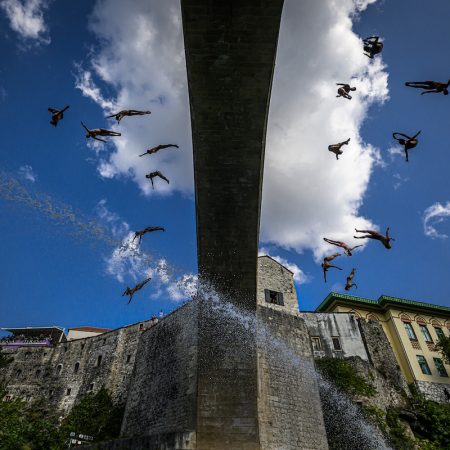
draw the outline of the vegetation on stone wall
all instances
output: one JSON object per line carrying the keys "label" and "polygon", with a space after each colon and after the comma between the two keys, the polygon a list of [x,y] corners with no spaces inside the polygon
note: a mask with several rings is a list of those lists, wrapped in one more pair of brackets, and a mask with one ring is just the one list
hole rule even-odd
{"label": "vegetation on stone wall", "polygon": [[110,395],[106,389],[102,389],[95,394],[90,394],[86,396],[76,405],[60,426],[57,415],[46,407],[43,401],[27,402],[17,399],[2,401],[6,394],[6,388],[0,385],[0,450],[62,450],[66,448],[70,432],[91,435],[98,441],[115,438],[119,436],[123,412],[123,407],[114,406]]}
{"label": "vegetation on stone wall", "polygon": [[0,369],[5,368],[9,363],[13,361],[13,358],[12,358],[5,354],[0,351]]}
{"label": "vegetation on stone wall", "polygon": [[440,352],[444,360],[447,364],[450,364],[450,337],[442,336],[436,345],[436,349]]}
{"label": "vegetation on stone wall", "polygon": [[350,363],[343,359],[333,358],[321,358],[316,361],[316,366],[324,377],[333,382],[335,386],[347,394],[367,397],[371,397],[375,395],[377,391],[373,385],[369,383],[362,377],[358,375],[357,371]]}

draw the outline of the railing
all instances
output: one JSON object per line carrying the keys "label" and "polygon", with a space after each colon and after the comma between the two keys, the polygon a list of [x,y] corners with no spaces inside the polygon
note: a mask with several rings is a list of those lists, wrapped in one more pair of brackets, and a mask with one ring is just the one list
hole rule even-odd
{"label": "railing", "polygon": [[52,346],[52,338],[4,338],[0,340],[0,347],[8,348],[23,347],[39,347],[44,346],[48,347]]}

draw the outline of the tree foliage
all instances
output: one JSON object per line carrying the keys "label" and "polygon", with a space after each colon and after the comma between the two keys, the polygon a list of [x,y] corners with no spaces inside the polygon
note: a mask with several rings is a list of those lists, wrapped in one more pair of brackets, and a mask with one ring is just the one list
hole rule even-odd
{"label": "tree foliage", "polygon": [[316,361],[316,365],[323,376],[334,383],[334,385],[344,392],[351,395],[359,395],[367,397],[373,397],[377,392],[374,386],[369,383],[362,377],[358,374],[356,369],[348,362],[342,359],[334,358],[321,358]]}
{"label": "tree foliage", "polygon": [[10,363],[14,360],[10,357],[4,353],[3,354],[0,350],[0,369],[4,368]]}
{"label": "tree foliage", "polygon": [[447,364],[450,364],[450,337],[442,336],[436,345],[436,349],[440,352],[444,360]]}
{"label": "tree foliage", "polygon": [[49,410],[43,400],[30,403],[17,399],[2,401],[6,394],[6,388],[0,385],[0,450],[62,450],[66,448],[70,432],[94,436],[96,442],[118,437],[123,414],[123,407],[118,407],[113,404],[111,397],[106,389],[102,389],[95,394],[89,394],[73,407],[70,413],[60,426],[56,412]]}

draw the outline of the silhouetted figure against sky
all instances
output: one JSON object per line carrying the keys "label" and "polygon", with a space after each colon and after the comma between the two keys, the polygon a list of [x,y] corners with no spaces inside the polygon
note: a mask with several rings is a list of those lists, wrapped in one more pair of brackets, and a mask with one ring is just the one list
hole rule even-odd
{"label": "silhouetted figure against sky", "polygon": [[159,171],[154,171],[144,176],[151,181],[153,189],[154,189],[154,187],[153,178],[158,177],[164,180],[169,184],[169,180]]}
{"label": "silhouetted figure against sky", "polygon": [[51,124],[56,127],[59,121],[63,119],[64,115],[64,112],[71,106],[69,105],[67,106],[61,110],[49,107],[48,110],[48,111],[52,113],[52,117],[50,123]]}
{"label": "silhouetted figure against sky", "polygon": [[393,133],[393,138],[397,140],[404,148],[405,155],[406,159],[406,163],[407,161],[408,163],[409,159],[408,151],[413,148],[417,147],[418,141],[417,136],[422,132],[420,131],[417,133],[412,137],[407,136],[406,134],[400,133],[399,132]]}
{"label": "silhouetted figure against sky", "polygon": [[352,281],[355,275],[357,269],[353,268],[350,274],[347,278],[346,284],[345,286],[345,290],[348,291],[353,287],[357,288],[357,287],[356,283],[352,283]]}
{"label": "silhouetted figure against sky", "polygon": [[356,87],[350,87],[350,84],[336,83],[338,86],[342,86],[338,88],[338,95],[335,97],[343,97],[350,100],[353,98],[349,95],[350,90],[351,91],[355,91],[356,89]]}
{"label": "silhouetted figure against sky", "polygon": [[326,273],[329,269],[330,268],[335,268],[339,270],[343,270],[342,269],[334,265],[331,265],[330,262],[331,261],[335,259],[337,257],[341,255],[340,253],[337,253],[330,256],[324,258],[323,262],[321,265],[322,269],[323,267],[324,278],[325,284],[326,282]]}
{"label": "silhouetted figure against sky", "polygon": [[109,130],[103,128],[89,129],[85,126],[83,122],[81,122],[81,124],[85,129],[87,131],[86,138],[92,138],[99,141],[106,143],[108,141],[99,138],[96,136],[121,136],[121,133]]}
{"label": "silhouetted figure against sky", "polygon": [[372,36],[367,38],[363,39],[364,49],[365,55],[372,59],[376,55],[380,53],[383,49],[383,44],[380,40],[379,36]]}
{"label": "silhouetted figure against sky", "polygon": [[148,115],[152,113],[149,111],[128,110],[127,110],[123,110],[119,112],[105,117],[108,118],[114,118],[116,119],[118,123],[126,116],[146,115]]}
{"label": "silhouetted figure against sky", "polygon": [[341,147],[344,145],[348,145],[350,138],[347,140],[337,144],[333,144],[328,146],[328,150],[336,155],[336,156],[337,161],[339,159],[339,155],[343,154],[343,150],[341,150]]}
{"label": "silhouetted figure against sky", "polygon": [[161,227],[155,226],[157,227],[147,227],[142,230],[140,230],[136,231],[134,236],[133,241],[137,238],[139,238],[138,244],[140,244],[143,236],[144,235],[147,233],[158,231],[162,231],[165,232],[165,229]]}
{"label": "silhouetted figure against sky", "polygon": [[131,288],[127,287],[122,296],[130,296],[130,298],[128,302],[129,305],[134,295],[134,294],[145,286],[151,279],[150,277],[142,282],[136,285],[135,287]]}
{"label": "silhouetted figure against sky", "polygon": [[348,245],[341,241],[337,241],[325,238],[323,238],[324,240],[325,241],[330,244],[335,245],[344,249],[346,255],[348,256],[352,256],[352,251],[357,248],[362,246],[363,245],[358,245],[353,247],[349,247]]}
{"label": "silhouetted figure against sky", "polygon": [[139,155],[140,157],[144,156],[148,154],[149,155],[153,154],[159,151],[160,150],[172,147],[177,148],[179,148],[179,146],[175,144],[164,144],[145,150],[147,151],[143,154]]}
{"label": "silhouetted figure against sky", "polygon": [[390,240],[395,241],[395,239],[390,237],[389,234],[389,227],[387,227],[385,236],[383,235],[378,232],[371,230],[357,230],[355,227],[355,231],[359,233],[368,233],[364,236],[354,236],[354,238],[359,239],[372,239],[380,241],[384,246],[387,249],[391,249],[391,247]]}
{"label": "silhouetted figure against sky", "polygon": [[450,80],[446,83],[432,81],[428,79],[428,81],[409,82],[405,82],[405,85],[409,87],[422,89],[426,92],[422,92],[421,95],[429,93],[443,93],[444,95],[448,95],[448,88],[450,84]]}

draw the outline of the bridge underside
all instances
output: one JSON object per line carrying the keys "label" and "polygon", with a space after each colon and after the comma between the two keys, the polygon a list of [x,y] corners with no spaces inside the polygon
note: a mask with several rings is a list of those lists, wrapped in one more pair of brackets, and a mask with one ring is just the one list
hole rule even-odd
{"label": "bridge underside", "polygon": [[[219,292],[253,316],[256,312],[257,258],[265,140],[270,94],[283,4],[283,0],[181,0],[191,112],[194,158],[199,273],[202,278],[212,282]],[[197,448],[206,450],[221,449],[259,449],[257,363],[257,355],[255,330],[243,330],[241,325],[209,310],[206,304],[199,311],[198,334],[197,403]]]}

